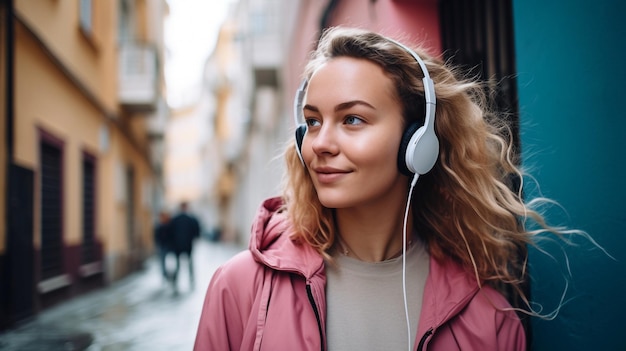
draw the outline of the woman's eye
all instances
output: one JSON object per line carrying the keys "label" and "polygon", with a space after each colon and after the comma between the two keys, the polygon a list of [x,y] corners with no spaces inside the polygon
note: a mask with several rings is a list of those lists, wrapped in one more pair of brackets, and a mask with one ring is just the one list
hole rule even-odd
{"label": "woman's eye", "polygon": [[308,127],[312,127],[317,126],[319,125],[319,121],[315,119],[311,118],[307,119],[306,118],[306,123]]}
{"label": "woman's eye", "polygon": [[358,117],[353,115],[350,115],[345,118],[345,123],[348,124],[354,125],[355,124],[359,124],[363,123],[363,121],[362,119]]}

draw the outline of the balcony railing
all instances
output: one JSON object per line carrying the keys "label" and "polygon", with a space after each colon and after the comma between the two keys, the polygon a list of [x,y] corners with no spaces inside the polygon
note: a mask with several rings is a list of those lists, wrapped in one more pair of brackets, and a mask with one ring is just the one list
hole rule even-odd
{"label": "balcony railing", "polygon": [[156,47],[148,45],[135,43],[124,43],[120,45],[119,56],[119,99],[120,103],[125,109],[133,111],[152,112],[157,108],[159,79],[158,76],[158,59]]}

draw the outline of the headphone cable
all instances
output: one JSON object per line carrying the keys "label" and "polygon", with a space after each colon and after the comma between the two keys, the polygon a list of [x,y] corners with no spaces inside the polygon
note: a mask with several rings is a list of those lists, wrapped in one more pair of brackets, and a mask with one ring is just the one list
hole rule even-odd
{"label": "headphone cable", "polygon": [[407,297],[406,276],[406,260],[407,238],[407,226],[408,216],[413,190],[416,184],[419,177],[419,173],[415,173],[411,183],[406,206],[405,211],[403,225],[403,234],[402,275],[403,295],[407,329],[408,351],[411,351],[412,347],[411,338],[411,331]]}

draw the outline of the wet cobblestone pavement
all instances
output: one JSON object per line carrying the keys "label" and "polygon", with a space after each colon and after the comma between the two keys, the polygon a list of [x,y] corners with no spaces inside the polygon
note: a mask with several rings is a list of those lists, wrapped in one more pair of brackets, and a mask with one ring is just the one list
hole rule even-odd
{"label": "wet cobblestone pavement", "polygon": [[217,267],[244,247],[234,245],[198,241],[194,249],[195,288],[191,288],[186,262],[182,258],[178,286],[178,294],[162,279],[156,259],[152,258],[147,261],[144,269],[104,288],[78,297],[48,309],[38,314],[34,319],[15,328],[0,333],[0,350],[38,351],[75,350],[101,351],[160,350],[192,350],[204,296],[211,277]]}

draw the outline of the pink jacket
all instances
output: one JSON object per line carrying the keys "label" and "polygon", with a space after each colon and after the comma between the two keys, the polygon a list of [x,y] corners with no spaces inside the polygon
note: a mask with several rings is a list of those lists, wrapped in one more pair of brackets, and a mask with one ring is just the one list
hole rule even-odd
{"label": "pink jacket", "polygon": [[[307,245],[297,245],[289,239],[288,222],[285,215],[276,211],[283,205],[278,197],[264,201],[253,226],[249,249],[238,254],[216,271],[208,288],[197,333],[194,350],[299,350],[326,350],[325,317],[326,313],[324,262],[320,255]],[[525,350],[526,344],[525,335],[519,319],[513,311],[502,313],[501,309],[511,307],[500,294],[490,287],[478,287],[473,277],[451,261],[441,263],[431,258],[417,334],[416,350]]]}

